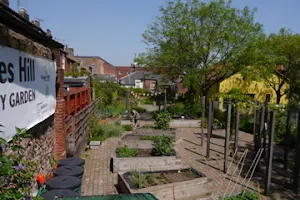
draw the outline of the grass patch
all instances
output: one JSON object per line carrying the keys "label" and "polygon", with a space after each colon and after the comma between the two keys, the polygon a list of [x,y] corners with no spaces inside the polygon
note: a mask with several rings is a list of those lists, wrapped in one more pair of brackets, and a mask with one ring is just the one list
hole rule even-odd
{"label": "grass patch", "polygon": [[116,124],[112,123],[104,124],[99,124],[98,120],[97,122],[92,123],[91,129],[91,136],[89,139],[89,141],[104,141],[108,138],[121,136],[124,131],[125,131],[121,125]]}
{"label": "grass patch", "polygon": [[133,129],[132,125],[130,124],[126,124],[128,125],[122,125],[122,128],[126,131],[132,131]]}

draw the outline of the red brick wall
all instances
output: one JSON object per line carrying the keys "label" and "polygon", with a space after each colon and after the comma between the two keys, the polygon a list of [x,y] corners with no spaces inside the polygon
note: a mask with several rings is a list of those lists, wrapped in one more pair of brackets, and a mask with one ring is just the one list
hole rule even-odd
{"label": "red brick wall", "polygon": [[150,87],[151,83],[155,80],[145,80],[144,83],[144,89],[149,90],[150,90]]}
{"label": "red brick wall", "polygon": [[115,67],[114,67],[108,63],[104,62],[103,64],[104,70],[104,74],[107,75],[115,75],[116,74],[116,70]]}
{"label": "red brick wall", "polygon": [[65,71],[68,72],[71,70],[70,61],[70,60],[66,58],[65,63]]}
{"label": "red brick wall", "polygon": [[[131,67],[116,67],[116,75],[118,81],[120,79],[127,75],[131,72]],[[122,72],[122,74],[118,73],[121,72]]]}

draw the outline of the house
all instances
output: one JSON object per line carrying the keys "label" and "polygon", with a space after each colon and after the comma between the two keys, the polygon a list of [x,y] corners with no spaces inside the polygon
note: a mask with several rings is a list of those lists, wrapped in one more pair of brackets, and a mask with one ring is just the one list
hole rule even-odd
{"label": "house", "polygon": [[83,66],[86,70],[90,70],[86,68],[88,67],[86,66],[93,66],[94,70],[94,74],[101,75],[107,75],[116,76],[116,69],[113,65],[102,58],[98,56],[78,56],[77,58],[87,63],[89,65],[83,65],[82,68]]}
{"label": "house", "polygon": [[125,76],[130,74],[131,73],[135,71],[148,71],[141,67],[134,67],[133,65],[131,66],[116,66],[116,76],[118,81]]}
{"label": "house", "polygon": [[[252,97],[254,99],[258,101],[263,102],[267,99],[270,99],[270,103],[275,104],[276,104],[276,94],[274,90],[264,82],[262,81],[251,81],[247,80],[239,73],[237,73],[222,81],[218,82],[210,89],[208,93],[208,97],[212,97],[219,93],[228,93],[231,89],[236,88],[240,89],[243,93],[248,95]],[[288,102],[288,94],[287,96],[286,94],[282,96],[280,100],[280,104],[287,104]],[[225,105],[223,102],[225,101],[221,98],[216,99],[219,103],[218,107],[221,109],[225,109]],[[282,87],[282,91],[283,91],[289,88],[289,86],[286,82]],[[273,75],[272,79],[274,80],[278,79],[277,75]]]}
{"label": "house", "polygon": [[79,58],[80,62],[80,63],[79,67],[80,71],[87,71],[91,73],[91,74],[95,74],[95,68],[94,64],[91,64],[82,59]]}
{"label": "house", "polygon": [[78,71],[80,71],[80,66],[81,60],[77,58],[74,54],[74,50],[75,49],[66,47],[65,52],[66,52],[65,63],[64,62],[65,68],[64,67],[65,71],[65,72],[69,72],[73,70]]}
{"label": "house", "polygon": [[121,86],[129,88],[130,87],[137,88],[141,88],[150,91],[156,91],[158,87],[158,86],[173,87],[175,86],[175,83],[167,79],[163,76],[162,75],[154,74],[153,72],[141,71],[136,71],[134,72],[129,74],[125,76],[119,80],[119,83]]}

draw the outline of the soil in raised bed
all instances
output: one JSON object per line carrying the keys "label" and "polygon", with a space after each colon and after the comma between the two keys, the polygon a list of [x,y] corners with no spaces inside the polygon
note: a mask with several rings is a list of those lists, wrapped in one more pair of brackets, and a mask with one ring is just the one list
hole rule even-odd
{"label": "soil in raised bed", "polygon": [[[191,180],[202,177],[202,176],[195,172],[194,170],[190,169],[185,169],[180,171],[180,173],[177,171],[172,170],[172,171],[159,172],[151,173],[153,172],[147,173],[141,173],[139,179],[137,177],[137,172],[135,173],[135,177],[133,177],[133,174],[127,175],[130,181],[130,185],[131,185],[137,188],[144,188],[153,186],[158,185],[173,183]],[[139,186],[138,184],[137,180],[141,180]]]}
{"label": "soil in raised bed", "polygon": [[152,153],[152,149],[137,149],[137,153],[136,157],[152,157],[153,156]]}
{"label": "soil in raised bed", "polygon": [[126,135],[126,136],[121,139],[123,140],[140,140],[140,136],[138,135]]}
{"label": "soil in raised bed", "polygon": [[[160,135],[153,135],[152,136],[150,135],[148,136],[144,135],[149,138],[145,139],[145,137],[143,138],[141,138],[141,136],[144,137],[141,135],[127,135],[123,137],[122,140],[152,140],[156,137]],[[172,140],[175,141],[175,136],[172,137],[171,135]]]}

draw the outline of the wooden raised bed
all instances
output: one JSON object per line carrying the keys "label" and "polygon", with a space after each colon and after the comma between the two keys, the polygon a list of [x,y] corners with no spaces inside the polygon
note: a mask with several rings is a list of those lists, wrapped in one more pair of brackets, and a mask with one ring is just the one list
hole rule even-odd
{"label": "wooden raised bed", "polygon": [[[186,199],[194,197],[206,197],[210,195],[208,192],[207,178],[202,174],[193,169],[187,168],[185,169],[181,169],[179,174],[177,170],[169,170],[150,172],[143,172],[144,176],[145,175],[153,174],[151,176],[156,178],[156,180],[149,183],[146,180],[146,184],[142,184],[146,188],[138,188],[136,184],[132,180],[132,172],[120,173],[118,175],[118,185],[120,192],[129,194],[140,193],[152,193],[159,199],[169,200],[186,198]],[[184,173],[188,173],[192,172],[190,177]]]}
{"label": "wooden raised bed", "polygon": [[120,158],[116,156],[112,158],[112,170],[114,173],[119,172],[123,172],[136,170],[143,171],[153,171],[171,169],[177,169],[186,167],[182,163],[180,158],[176,152],[176,150],[174,147],[174,154],[170,156],[152,156],[151,154],[153,147],[153,142],[150,140],[140,140],[140,135],[125,135],[119,143],[119,146],[125,146],[129,148],[133,148],[137,149],[138,153],[137,157],[132,157]]}

